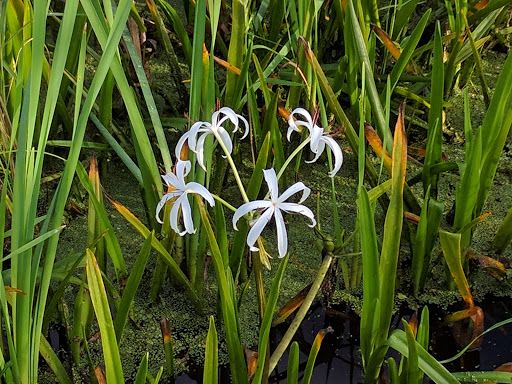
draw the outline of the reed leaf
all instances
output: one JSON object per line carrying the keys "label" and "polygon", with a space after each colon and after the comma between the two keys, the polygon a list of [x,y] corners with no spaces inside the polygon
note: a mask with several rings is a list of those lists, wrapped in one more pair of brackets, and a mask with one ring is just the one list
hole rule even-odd
{"label": "reed leaf", "polygon": [[364,367],[368,362],[374,346],[374,331],[373,327],[375,319],[379,314],[371,308],[375,308],[375,301],[379,299],[380,280],[379,275],[379,256],[373,210],[370,204],[368,194],[363,186],[359,186],[359,190],[357,203],[358,207],[358,221],[360,229],[362,258],[363,272],[363,306],[360,329],[361,351]]}
{"label": "reed leaf", "polygon": [[[444,367],[431,355],[416,342],[416,348],[418,356],[418,367],[433,381],[438,384],[456,384],[460,382]],[[395,330],[390,336],[387,342],[388,345],[402,354],[407,357],[409,356],[409,351],[407,337],[404,331],[400,330]]]}
{"label": "reed leaf", "polygon": [[473,306],[473,298],[470,291],[468,282],[463,270],[461,256],[461,239],[462,235],[459,233],[451,233],[446,231],[440,230],[439,233],[440,242],[447,265],[454,280],[464,301],[471,307]]}
{"label": "reed leaf", "polygon": [[212,254],[212,258],[215,269],[221,303],[221,307],[226,335],[230,360],[232,379],[235,384],[241,384],[248,383],[246,364],[241,344],[240,339],[236,309],[236,296],[233,295],[229,285],[233,288],[232,277],[228,268],[227,272],[223,264],[222,255],[217,242],[207,214],[205,206],[200,197],[196,195],[196,203],[200,210],[202,224],[207,236]]}
{"label": "reed leaf", "polygon": [[209,322],[209,328],[206,343],[205,360],[203,374],[203,383],[208,384],[218,384],[218,340],[217,333],[215,325],[214,317],[210,315]]}
{"label": "reed leaf", "polygon": [[149,354],[147,351],[144,355],[142,360],[137,371],[137,373],[135,379],[134,384],[145,384],[148,371],[148,366]]}
{"label": "reed leaf", "polygon": [[124,383],[123,373],[119,351],[107,297],[100,270],[93,253],[88,248],[87,255],[86,269],[90,294],[93,305],[102,337],[101,338],[104,358],[105,362],[106,378],[109,384]]}
{"label": "reed leaf", "polygon": [[272,320],[279,295],[284,274],[289,258],[289,252],[280,262],[278,269],[274,278],[273,279],[271,289],[267,301],[262,321],[260,327],[258,347],[258,366],[255,374],[252,383],[258,384],[267,379],[269,372],[264,372],[265,368],[269,343],[270,329],[272,325]]}
{"label": "reed leaf", "polygon": [[309,384],[311,381],[313,375],[313,371],[315,362],[317,356],[322,342],[327,333],[333,332],[333,328],[329,327],[328,328],[320,330],[316,336],[313,342],[304,373],[302,384]]}
{"label": "reed leaf", "polygon": [[404,123],[404,117],[405,103],[402,103],[399,110],[399,115],[395,130],[393,147],[392,166],[392,171],[391,175],[393,182],[390,202],[386,216],[384,227],[384,235],[379,267],[379,276],[387,277],[379,281],[380,289],[380,319],[376,342],[376,346],[384,345],[388,335],[389,328],[393,306],[395,289],[395,282],[403,220],[403,193],[405,181],[407,154],[407,148]]}

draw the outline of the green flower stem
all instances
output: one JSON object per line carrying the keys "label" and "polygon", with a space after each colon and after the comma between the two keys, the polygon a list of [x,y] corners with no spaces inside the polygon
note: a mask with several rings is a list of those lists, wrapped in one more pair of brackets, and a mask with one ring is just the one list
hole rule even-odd
{"label": "green flower stem", "polygon": [[278,362],[287,348],[292,339],[313,302],[321,286],[333,259],[332,254],[328,254],[322,263],[315,279],[308,294],[307,295],[303,303],[282,339],[270,359],[269,372],[270,373],[274,370]]}
{"label": "green flower stem", "polygon": [[236,167],[230,153],[228,152],[226,147],[220,136],[215,135],[219,144],[223,150],[225,154],[233,172],[235,179],[237,183],[243,199],[245,203],[249,203],[249,199],[246,192]]}
{"label": "green flower stem", "polygon": [[220,197],[218,195],[212,194],[213,198],[229,209],[234,212],[238,209],[236,208],[230,204]]}
{"label": "green flower stem", "polygon": [[277,175],[277,179],[279,180],[282,175],[289,164],[298,153],[311,141],[309,135],[289,156],[283,164]]}

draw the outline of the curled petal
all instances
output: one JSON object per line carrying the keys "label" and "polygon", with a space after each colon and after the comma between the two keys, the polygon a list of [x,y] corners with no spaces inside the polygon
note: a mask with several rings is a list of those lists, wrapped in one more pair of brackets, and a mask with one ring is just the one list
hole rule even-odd
{"label": "curled petal", "polygon": [[316,155],[315,156],[312,160],[308,161],[305,162],[307,163],[312,163],[317,161],[318,159],[322,154],[325,148],[325,143],[322,141],[320,141],[317,146],[315,151],[314,152],[312,148],[312,152]]}
{"label": "curled petal", "polygon": [[316,221],[314,217],[314,213],[307,207],[303,205],[295,203],[281,203],[279,206],[280,209],[288,213],[297,213],[305,216],[311,220],[311,224],[307,224],[311,227],[317,226],[316,225]]}
{"label": "curled petal", "polygon": [[208,122],[201,122],[201,121],[193,124],[189,131],[189,141],[188,139],[190,149],[195,152],[197,151],[197,144],[196,146],[197,136],[202,132],[211,132],[212,130],[212,125]]}
{"label": "curled petal", "polygon": [[175,155],[178,160],[182,159],[181,158],[181,152],[183,147],[185,143],[189,138],[191,133],[191,131],[187,131],[181,136],[175,148]]}
{"label": "curled petal", "polygon": [[247,243],[251,250],[252,251],[256,251],[260,250],[256,247],[254,245],[264,228],[270,220],[274,212],[274,208],[269,208],[263,212],[261,216],[257,219],[253,226],[250,230],[247,237]]}
{"label": "curled petal", "polygon": [[290,141],[291,139],[291,134],[295,131],[300,133],[300,132],[295,125],[291,126],[293,125],[289,125],[289,127],[287,131],[287,140]]}
{"label": "curled petal", "polygon": [[334,167],[333,169],[329,174],[330,177],[334,177],[334,175],[338,172],[342,165],[343,161],[343,154],[341,149],[337,142],[332,138],[328,136],[324,136],[323,138],[322,136],[322,141],[330,147],[332,151],[335,161]]}
{"label": "curled petal", "polygon": [[238,230],[237,225],[236,225],[240,218],[245,215],[254,210],[270,208],[272,205],[271,201],[259,200],[247,203],[246,203],[239,207],[234,214],[232,221],[234,230]]}
{"label": "curled petal", "polygon": [[202,134],[197,141],[196,146],[196,148],[197,160],[200,166],[206,171],[206,167],[204,163],[204,144],[209,132]]}
{"label": "curled petal", "polygon": [[185,193],[192,193],[197,194],[203,197],[209,204],[209,205],[213,207],[215,205],[215,201],[213,197],[209,191],[202,185],[196,182],[189,182],[186,187],[186,189]]}
{"label": "curled petal", "polygon": [[[245,130],[242,139],[246,137],[249,132],[249,125],[247,121],[244,117],[240,115],[235,113],[231,108],[227,107],[223,107],[218,111],[219,115],[221,113],[225,115],[223,118],[218,121],[217,126],[221,126],[223,122],[227,119],[229,119],[235,127],[233,131],[234,132],[236,132],[239,128],[239,119],[245,126]],[[214,122],[215,124],[215,119]]]}
{"label": "curled petal", "polygon": [[186,232],[187,231],[181,232],[180,232],[178,224],[179,216],[179,211],[181,200],[183,196],[182,194],[176,201],[175,201],[171,209],[170,216],[170,225],[171,227],[174,231],[175,232],[181,236],[183,236]]}
{"label": "curled petal", "polygon": [[165,194],[162,198],[157,205],[156,210],[156,216],[155,216],[158,223],[163,224],[163,221],[160,219],[159,214],[161,210],[169,200],[180,195],[182,191],[172,191],[172,192]]}
{"label": "curled petal", "polygon": [[[314,125],[312,119],[312,118],[309,112],[303,108],[296,108],[296,109],[292,111],[289,117],[288,122],[290,127],[294,127],[295,131],[299,131],[298,126],[302,125],[307,127],[311,130]],[[303,121],[295,121],[293,115],[297,114],[303,116],[307,121],[307,123]]]}
{"label": "curled petal", "polygon": [[196,231],[194,227],[194,226],[190,204],[188,200],[187,194],[183,194],[179,199],[181,204],[183,221],[184,223],[185,231],[179,233],[182,237],[185,233],[194,234]]}
{"label": "curled petal", "polygon": [[226,148],[227,152],[231,155],[233,146],[231,138],[229,134],[223,127],[219,127],[219,129],[216,134],[217,140],[222,141],[222,142]]}
{"label": "curled petal", "polygon": [[276,208],[275,213],[275,220],[277,232],[278,253],[280,259],[286,255],[288,246],[288,242],[286,229],[284,219],[280,210]]}
{"label": "curled petal", "polygon": [[279,197],[278,202],[280,204],[281,204],[287,200],[293,195],[301,191],[303,192],[300,200],[299,204],[306,200],[307,198],[310,194],[311,190],[301,182],[297,182],[291,186]]}
{"label": "curled petal", "polygon": [[265,180],[268,186],[271,201],[277,201],[279,193],[277,177],[274,169],[272,167],[271,169],[265,170],[263,171]]}
{"label": "curled petal", "polygon": [[316,154],[320,152],[321,154],[320,146],[321,140],[324,134],[324,130],[321,128],[317,126],[314,127],[314,128],[310,130],[310,141],[311,139],[310,145],[311,151]]}
{"label": "curled petal", "polygon": [[[176,165],[176,176],[178,180],[181,185],[179,186],[182,191],[185,189],[185,178],[189,173],[191,169],[191,162],[187,160],[188,161],[178,161]],[[175,187],[179,187],[177,186],[175,185]]]}

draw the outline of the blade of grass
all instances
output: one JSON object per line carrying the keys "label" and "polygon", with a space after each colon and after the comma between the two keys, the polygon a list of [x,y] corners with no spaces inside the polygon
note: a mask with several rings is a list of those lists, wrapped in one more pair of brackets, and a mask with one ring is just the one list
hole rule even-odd
{"label": "blade of grass", "polygon": [[439,231],[439,236],[442,249],[447,265],[454,280],[464,301],[471,307],[474,305],[472,296],[469,287],[469,285],[463,270],[461,258],[461,239],[462,235],[459,233],[452,233],[442,230]]}
{"label": "blade of grass", "polygon": [[442,154],[442,123],[444,84],[443,47],[441,41],[441,36],[440,23],[437,21],[434,37],[433,62],[431,80],[431,103],[428,116],[428,127],[427,148],[422,176],[424,192],[425,195],[428,189],[431,185],[431,195],[435,200],[437,197],[437,187],[438,175],[431,175],[431,167],[441,162]]}
{"label": "blade of grass", "polygon": [[103,205],[97,198],[93,187],[88,177],[85,169],[81,163],[77,164],[76,172],[83,186],[89,194],[89,198],[92,203],[98,218],[100,225],[100,232],[106,231],[105,238],[108,252],[113,262],[117,274],[120,279],[124,279],[127,274],[126,266],[119,243],[115,234],[114,230]]}
{"label": "blade of grass", "polygon": [[[460,382],[444,367],[431,355],[418,344],[416,342],[416,347],[418,355],[418,365],[420,369],[436,383],[441,384],[456,384]],[[390,347],[396,350],[408,358],[409,354],[407,341],[407,337],[404,331],[400,330],[395,330],[390,336],[387,343]]]}
{"label": "blade of grass", "polygon": [[280,262],[278,269],[274,278],[273,279],[271,289],[268,297],[264,314],[260,327],[258,347],[258,367],[253,379],[252,383],[258,384],[268,377],[269,372],[264,372],[265,366],[266,355],[268,351],[270,329],[272,325],[272,320],[279,295],[284,274],[289,258],[289,252]]}
{"label": "blade of grass", "polygon": [[149,352],[146,352],[144,355],[142,360],[137,371],[136,377],[135,378],[134,384],[145,384],[148,371]]}
{"label": "blade of grass", "polygon": [[379,273],[379,257],[373,210],[365,188],[361,185],[359,188],[357,204],[358,206],[358,222],[360,227],[363,270],[363,307],[361,319],[360,333],[361,343],[361,351],[364,367],[368,362],[374,346],[374,331],[373,326],[375,317],[378,317],[378,313],[373,310],[375,301],[379,298],[380,279]]}
{"label": "blade of grass", "polygon": [[209,322],[209,328],[206,343],[205,360],[203,374],[203,383],[208,384],[218,384],[218,343],[217,330],[216,332],[214,317],[210,315]]}
{"label": "blade of grass", "polygon": [[112,319],[107,297],[100,270],[93,253],[88,248],[87,257],[86,268],[88,283],[91,299],[98,322],[101,334],[101,339],[105,363],[106,377],[109,384],[124,383],[124,379],[120,356]]}
{"label": "blade of grass", "polygon": [[379,276],[384,277],[379,281],[380,287],[380,318],[379,327],[376,340],[376,346],[380,346],[384,344],[387,339],[391,320],[395,291],[395,282],[403,220],[403,194],[405,179],[407,156],[407,148],[404,121],[404,116],[405,102],[400,105],[399,115],[395,129],[393,148],[392,167],[392,171],[391,175],[393,182],[390,204],[386,216],[384,227],[384,235],[379,267]]}
{"label": "blade of grass", "polygon": [[56,354],[46,339],[41,334],[40,345],[40,353],[54,373],[59,383],[64,384],[71,384],[73,383],[66,371],[66,370]]}
{"label": "blade of grass", "polygon": [[290,348],[288,360],[287,373],[287,384],[298,384],[298,380],[299,358],[299,347],[297,341],[294,341]]}
{"label": "blade of grass", "polygon": [[333,328],[329,327],[320,331],[319,331],[314,340],[311,349],[307,362],[303,377],[302,384],[309,384],[312,378],[314,366],[321,344],[326,334],[333,332]]}
{"label": "blade of grass", "polygon": [[240,341],[236,311],[236,297],[231,294],[228,281],[232,274],[224,268],[222,256],[209,221],[205,206],[200,197],[196,194],[196,202],[200,211],[202,224],[208,238],[212,254],[212,258],[216,273],[217,280],[219,287],[219,293],[221,300],[221,306],[229,353],[232,379],[235,384],[243,384],[248,383],[246,363]]}
{"label": "blade of grass", "polygon": [[352,28],[352,35],[353,43],[360,61],[363,65],[366,76],[366,84],[368,96],[372,108],[372,112],[377,124],[377,129],[380,135],[389,146],[387,149],[391,151],[391,146],[393,141],[389,127],[386,124],[384,111],[380,99],[374,80],[373,70],[370,67],[370,60],[366,45],[352,1],[349,1],[347,6],[349,14],[348,19]]}

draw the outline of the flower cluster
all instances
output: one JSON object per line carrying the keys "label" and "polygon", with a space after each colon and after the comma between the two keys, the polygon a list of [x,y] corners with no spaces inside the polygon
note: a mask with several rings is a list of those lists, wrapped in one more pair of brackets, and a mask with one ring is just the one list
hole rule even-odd
{"label": "flower cluster", "polygon": [[[181,236],[195,232],[190,203],[188,199],[188,194],[197,194],[203,197],[212,207],[215,203],[214,197],[205,187],[195,182],[186,183],[185,179],[191,168],[190,161],[181,160],[180,156],[183,146],[187,141],[189,149],[195,153],[199,165],[206,170],[204,162],[204,151],[205,141],[208,135],[213,135],[227,157],[231,155],[233,146],[230,135],[222,125],[229,120],[234,126],[233,133],[238,131],[240,124],[244,125],[245,129],[242,138],[246,137],[249,131],[249,125],[246,119],[229,108],[224,107],[212,114],[212,122],[196,122],[178,141],[175,152],[178,160],[174,173],[170,172],[162,177],[168,187],[168,191],[157,204],[156,215],[157,222],[161,223],[160,212],[168,201],[173,202],[170,214],[170,227]],[[274,217],[276,225],[279,257],[283,257],[287,254],[288,244],[285,223],[282,212],[302,214],[311,220],[310,226],[314,227],[316,223],[313,212],[301,203],[310,195],[310,189],[301,182],[295,183],[279,196],[278,185],[278,178],[274,169],[264,170],[264,177],[269,189],[269,200],[247,201],[237,209],[233,217],[233,227],[237,231],[237,222],[244,216],[252,212],[259,211],[261,215],[251,222],[252,227],[247,235],[247,243],[252,251],[259,251],[254,245],[268,222]],[[317,160],[324,150],[326,145],[330,147],[335,159],[334,169],[328,174],[332,177],[337,173],[342,164],[343,156],[339,145],[320,127],[314,123],[309,112],[302,108],[297,108],[290,115],[288,120],[289,126],[287,137],[289,141],[292,131],[300,132],[300,127],[306,127],[310,133],[308,138],[311,150],[315,155],[313,162]],[[302,195],[298,203],[286,202],[290,197],[302,191]],[[183,219],[184,232],[179,230],[179,215],[180,207]],[[295,120],[293,115],[301,115],[306,120]]]}

